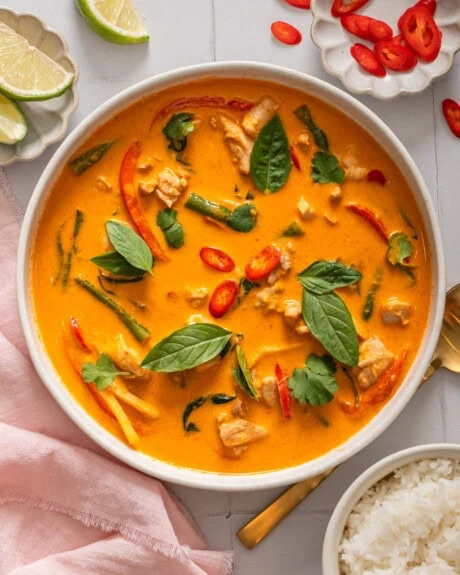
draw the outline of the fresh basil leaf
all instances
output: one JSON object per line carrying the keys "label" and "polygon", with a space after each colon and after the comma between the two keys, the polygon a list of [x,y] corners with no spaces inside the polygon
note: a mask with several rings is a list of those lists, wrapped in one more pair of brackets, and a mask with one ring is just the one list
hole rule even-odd
{"label": "fresh basil leaf", "polygon": [[87,383],[94,383],[97,389],[101,391],[110,386],[113,382],[116,376],[121,375],[131,375],[130,372],[124,372],[118,371],[108,354],[102,352],[95,364],[88,362],[82,366],[82,378]]}
{"label": "fresh basil leaf", "polygon": [[236,353],[239,367],[236,371],[238,371],[238,375],[233,371],[235,378],[242,389],[248,393],[253,399],[258,399],[257,389],[256,388],[252,377],[251,372],[244,353],[242,347],[238,344],[236,347]]}
{"label": "fresh basil leaf", "polygon": [[295,110],[294,115],[305,125],[312,135],[316,144],[321,150],[328,151],[329,149],[329,144],[328,139],[324,131],[319,128],[314,121],[311,115],[310,111],[306,105],[303,105]]}
{"label": "fresh basil leaf", "polygon": [[319,184],[328,183],[342,183],[345,178],[345,172],[340,166],[337,157],[325,151],[317,151],[313,157],[311,167],[311,177],[314,182]]}
{"label": "fresh basil leaf", "polygon": [[412,231],[412,239],[417,240],[418,236],[416,228],[412,221],[411,221],[409,217],[402,207],[399,207],[399,212],[402,218]]}
{"label": "fresh basil leaf", "polygon": [[238,303],[241,303],[241,301],[256,285],[255,283],[249,280],[245,277],[242,277],[239,283],[238,299]]}
{"label": "fresh basil leaf", "polygon": [[190,113],[186,112],[182,112],[172,116],[162,130],[168,141],[168,149],[178,152],[182,152],[186,148],[188,135],[195,130],[195,125],[192,121],[194,116]]}
{"label": "fresh basil leaf", "polygon": [[387,255],[387,259],[392,265],[397,266],[407,267],[411,268],[412,266],[404,261],[411,256],[413,252],[413,247],[411,242],[406,234],[402,232],[394,232],[389,236]]}
{"label": "fresh basil leaf", "polygon": [[350,285],[361,280],[363,275],[360,272],[337,261],[318,260],[301,272],[297,277],[302,286],[314,293],[321,294],[330,292],[334,289]]}
{"label": "fresh basil leaf", "polygon": [[303,236],[305,232],[301,225],[297,221],[293,221],[282,233],[282,237],[294,237]]}
{"label": "fresh basil leaf", "polygon": [[246,233],[250,232],[255,226],[257,222],[257,209],[253,203],[246,203],[236,207],[226,220],[228,226],[236,231]]}
{"label": "fresh basil leaf", "polygon": [[165,230],[172,226],[177,220],[177,211],[171,208],[166,208],[158,213],[156,222],[157,226],[164,230]]}
{"label": "fresh basil leaf", "polygon": [[187,432],[192,431],[199,431],[199,428],[193,423],[188,423],[188,420],[192,412],[200,407],[207,401],[208,397],[209,396],[205,395],[199,397],[188,404],[185,409],[182,417],[183,427]]}
{"label": "fresh basil leaf", "polygon": [[335,293],[314,294],[304,288],[302,303],[303,318],[312,333],[321,343],[326,350],[337,360],[345,365],[356,366],[358,362],[358,340],[356,330],[351,315],[342,299]]}
{"label": "fresh basil leaf", "polygon": [[255,198],[254,194],[250,191],[248,191],[245,198],[247,200],[254,200]]}
{"label": "fresh basil leaf", "polygon": [[110,220],[106,222],[106,228],[109,239],[116,251],[122,255],[132,266],[141,270],[151,273],[153,265],[153,259],[151,251],[146,242],[130,227],[121,222],[114,220]]}
{"label": "fresh basil leaf", "polygon": [[72,170],[78,175],[80,175],[100,160],[105,154],[112,145],[113,144],[112,140],[93,147],[72,160],[70,163]]}
{"label": "fresh basil leaf", "polygon": [[335,363],[331,357],[327,355],[320,357],[312,354],[308,357],[304,369],[295,369],[292,376],[288,381],[288,386],[294,398],[303,403],[308,403],[314,406],[323,405],[328,403],[333,399],[333,395],[339,388],[338,384],[334,376],[336,369]]}
{"label": "fresh basil leaf", "polygon": [[212,403],[216,405],[225,404],[230,402],[236,399],[236,395],[230,396],[227,395],[222,393],[217,393],[219,394],[213,394],[208,397],[210,398]]}
{"label": "fresh basil leaf", "polygon": [[174,332],[154,346],[143,360],[141,366],[158,372],[175,372],[193,368],[209,361],[215,357],[224,349],[233,334],[218,325],[203,323],[186,326]]}
{"label": "fresh basil leaf", "polygon": [[169,246],[175,249],[182,247],[184,243],[184,237],[183,226],[177,220],[177,213],[175,209],[168,208],[158,213],[157,218],[157,224],[162,230]]}
{"label": "fresh basil leaf", "polygon": [[198,432],[199,430],[199,428],[192,422],[191,422],[187,425],[186,430],[188,432]]}
{"label": "fresh basil leaf", "polygon": [[116,251],[112,251],[93,257],[90,261],[99,267],[110,272],[115,275],[127,277],[138,277],[146,275],[144,271],[133,266],[120,254]]}
{"label": "fresh basil leaf", "polygon": [[261,191],[265,193],[272,193],[278,191],[287,181],[291,168],[291,160],[289,146],[287,136],[280,119],[279,115],[275,115],[261,130],[256,140],[251,154],[250,163],[250,172],[255,186]]}

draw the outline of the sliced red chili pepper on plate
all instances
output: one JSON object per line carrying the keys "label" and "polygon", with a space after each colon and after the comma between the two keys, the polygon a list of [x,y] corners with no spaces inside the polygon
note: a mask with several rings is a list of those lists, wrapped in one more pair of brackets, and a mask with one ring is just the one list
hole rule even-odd
{"label": "sliced red chili pepper on plate", "polygon": [[203,247],[200,251],[200,256],[203,262],[207,265],[213,269],[224,272],[228,272],[233,271],[235,267],[235,263],[231,257],[221,250],[216,248],[210,247]]}
{"label": "sliced red chili pepper on plate", "polygon": [[336,17],[340,17],[344,15],[349,14],[356,11],[365,5],[369,0],[334,0],[331,9],[331,14]]}
{"label": "sliced red chili pepper on plate", "polygon": [[351,33],[363,39],[373,42],[384,40],[390,40],[393,36],[393,32],[389,25],[382,21],[365,16],[354,14],[348,14],[341,17],[341,23],[344,28]]}
{"label": "sliced red chili pepper on plate", "polygon": [[432,16],[436,13],[437,4],[436,0],[420,0],[413,6],[415,7],[419,7],[428,9],[428,10]]}
{"label": "sliced red chili pepper on plate", "polygon": [[286,419],[291,419],[291,397],[287,382],[287,376],[278,363],[277,363],[275,367],[275,373],[283,417]]}
{"label": "sliced red chili pepper on plate", "polygon": [[311,0],[285,0],[286,3],[297,8],[304,9],[310,9],[311,5]]}
{"label": "sliced red chili pepper on plate", "polygon": [[88,352],[92,351],[91,350],[84,338],[77,319],[71,315],[70,320],[70,324],[72,332],[78,342],[82,348],[84,350]]}
{"label": "sliced red chili pepper on plate", "polygon": [[438,56],[441,46],[442,34],[431,14],[426,8],[418,7],[412,7],[405,11],[398,21],[398,25],[409,48],[413,50],[421,59],[427,62],[432,62]]}
{"label": "sliced red chili pepper on plate", "polygon": [[445,99],[442,103],[442,108],[445,119],[450,129],[454,135],[458,138],[460,138],[460,106],[455,100],[451,99]]}
{"label": "sliced red chili pepper on plate", "polygon": [[209,305],[209,313],[215,318],[220,318],[229,310],[236,300],[238,293],[238,283],[232,280],[225,280],[216,287],[211,297]]}
{"label": "sliced red chili pepper on plate", "polygon": [[260,280],[268,275],[279,265],[281,258],[281,253],[278,247],[271,245],[266,247],[258,254],[250,260],[245,269],[245,275],[249,280],[254,281]]}
{"label": "sliced red chili pepper on plate", "polygon": [[345,207],[369,223],[386,242],[388,241],[389,237],[388,233],[386,231],[384,226],[377,215],[368,208],[355,203],[349,203]]}
{"label": "sliced red chili pepper on plate", "polygon": [[385,176],[380,170],[376,169],[371,169],[373,170],[370,170],[367,176],[367,181],[370,182],[375,182],[383,186],[385,185],[386,181],[387,181]]}
{"label": "sliced red chili pepper on plate", "polygon": [[399,45],[406,46],[404,39],[401,33],[398,35],[394,36],[391,40],[394,44]]}
{"label": "sliced red chili pepper on plate", "polygon": [[296,45],[300,43],[302,39],[302,36],[299,30],[293,26],[285,22],[281,21],[277,21],[272,23],[271,28],[272,33],[275,38],[282,43],[289,45]]}
{"label": "sliced red chili pepper on plate", "polygon": [[371,49],[364,45],[360,43],[356,43],[350,48],[350,52],[352,56],[364,70],[373,75],[378,77],[382,77],[386,76],[386,71],[384,67],[377,58],[375,54]]}
{"label": "sliced red chili pepper on plate", "polygon": [[301,169],[300,159],[299,158],[296,150],[294,146],[290,146],[290,153],[292,162],[296,168],[296,169],[300,171]]}
{"label": "sliced red chili pepper on plate", "polygon": [[392,41],[380,41],[375,44],[374,51],[381,64],[392,71],[402,72],[410,70],[417,64],[417,59],[415,55],[407,46],[395,43]]}

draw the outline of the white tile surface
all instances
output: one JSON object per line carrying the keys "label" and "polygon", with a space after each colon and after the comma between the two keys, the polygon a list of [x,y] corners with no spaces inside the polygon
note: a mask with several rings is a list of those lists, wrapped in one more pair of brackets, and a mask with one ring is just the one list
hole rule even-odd
{"label": "white tile surface", "polygon": [[[5,5],[19,12],[32,12],[65,35],[81,71],[79,83],[80,105],[71,123],[72,128],[100,103],[128,86],[149,76],[172,68],[200,62],[237,59],[256,60],[278,64],[312,74],[338,85],[322,71],[317,53],[309,38],[310,14],[287,6],[282,0],[172,0],[161,2],[134,0],[151,33],[151,42],[146,46],[120,47],[105,43],[88,30],[76,13],[71,1],[36,0],[4,0]],[[215,493],[174,486],[173,490],[190,510],[213,548],[234,548],[236,552],[236,571],[238,575],[259,574],[319,575],[322,540],[330,512],[345,489],[360,472],[386,454],[411,445],[441,441],[460,442],[460,379],[453,374],[439,373],[419,391],[405,411],[384,434],[365,450],[343,465],[321,486],[268,538],[255,550],[247,552],[235,537],[235,531],[282,490],[268,490],[258,493]],[[418,165],[437,204],[445,240],[449,286],[460,281],[460,260],[458,219],[460,211],[460,192],[458,182],[460,142],[447,131],[440,109],[442,100],[447,97],[460,98],[460,58],[451,73],[421,95],[383,104],[367,96],[360,99],[387,122],[407,147]],[[13,165],[7,171],[17,196],[25,205],[40,174],[56,147],[52,147],[40,158],[33,162]],[[305,40],[297,47],[284,47],[273,40],[269,30],[271,22],[278,19],[290,21],[302,31]]]}

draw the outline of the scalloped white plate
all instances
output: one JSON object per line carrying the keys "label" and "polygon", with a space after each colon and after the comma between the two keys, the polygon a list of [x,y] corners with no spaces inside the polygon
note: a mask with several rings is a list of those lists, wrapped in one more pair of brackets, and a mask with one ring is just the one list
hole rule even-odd
{"label": "scalloped white plate", "polygon": [[[313,20],[311,30],[312,40],[320,50],[322,65],[328,73],[339,78],[349,91],[360,94],[370,94],[382,100],[388,100],[404,94],[416,94],[427,88],[434,79],[447,73],[452,66],[455,53],[460,49],[460,0],[438,0],[438,4],[435,19],[443,34],[441,52],[433,63],[426,63],[419,60],[415,68],[408,72],[399,73],[388,70],[385,78],[379,78],[365,72],[351,56],[350,48],[356,41],[371,46],[373,45],[347,32],[342,26],[339,19],[331,15],[332,0],[312,0]],[[404,11],[415,4],[415,0],[373,0],[356,13],[384,20],[391,26],[395,34],[400,34],[396,23]]]}
{"label": "scalloped white plate", "polygon": [[26,38],[29,42],[57,62],[67,70],[75,73],[75,78],[71,87],[59,97],[44,101],[36,102],[17,102],[26,117],[28,125],[28,132],[24,140],[15,145],[8,146],[0,144],[0,166],[5,166],[17,160],[25,161],[33,159],[41,155],[48,145],[62,139],[66,132],[69,118],[76,108],[78,103],[78,96],[76,90],[76,85],[78,77],[78,69],[69,55],[66,42],[62,36],[49,28],[40,20],[31,14],[19,14],[8,9],[0,8],[0,21],[4,23]]}

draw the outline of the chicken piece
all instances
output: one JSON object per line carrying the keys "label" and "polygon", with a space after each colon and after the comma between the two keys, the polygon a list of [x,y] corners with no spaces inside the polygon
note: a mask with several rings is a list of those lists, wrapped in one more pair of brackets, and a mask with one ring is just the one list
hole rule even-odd
{"label": "chicken piece", "polygon": [[297,208],[303,220],[309,220],[313,219],[316,215],[316,211],[314,209],[305,198],[301,197],[300,197],[297,203]]}
{"label": "chicken piece", "polygon": [[240,172],[246,175],[250,174],[250,156],[254,145],[254,141],[246,135],[241,126],[226,114],[220,113],[218,117],[220,125],[224,131],[224,139],[231,153],[233,162],[237,164]]}
{"label": "chicken piece", "polygon": [[237,398],[233,404],[232,411],[232,415],[236,417],[240,417],[240,418],[244,417],[246,409],[244,404],[242,400],[238,399]]}
{"label": "chicken piece", "polygon": [[139,164],[138,163],[137,170],[141,173],[148,173],[152,170],[154,166],[152,158],[148,158],[143,162]]}
{"label": "chicken piece", "polygon": [[291,269],[292,265],[292,260],[291,255],[295,253],[296,249],[290,241],[282,251],[281,249],[280,265],[268,275],[267,281],[268,285],[272,286],[284,275]]}
{"label": "chicken piece", "polygon": [[397,324],[406,325],[409,323],[409,318],[411,311],[411,304],[396,297],[389,298],[383,305],[381,309],[383,322],[386,324],[393,325]]}
{"label": "chicken piece", "polygon": [[302,307],[300,302],[296,300],[284,300],[283,305],[283,311],[285,319],[290,323],[293,324],[298,320],[302,313]]}
{"label": "chicken piece", "polygon": [[273,407],[275,406],[278,398],[278,393],[277,384],[275,376],[268,376],[263,378],[260,385],[260,394],[263,399],[268,406]]}
{"label": "chicken piece", "polygon": [[159,199],[165,203],[168,208],[171,208],[186,188],[188,184],[187,178],[188,174],[182,170],[178,174],[169,168],[165,168],[155,176],[151,181],[139,183],[139,189],[141,192],[149,194],[155,191]]}
{"label": "chicken piece", "polygon": [[239,447],[268,436],[267,430],[263,427],[241,418],[236,418],[226,413],[222,413],[217,418],[217,423],[220,437],[224,445],[231,448]]}
{"label": "chicken piece", "polygon": [[346,168],[345,171],[345,176],[347,180],[359,181],[362,180],[366,179],[369,171],[367,168],[356,166],[352,166],[354,167]]}
{"label": "chicken piece", "polygon": [[201,314],[192,314],[188,319],[187,321],[187,325],[193,325],[199,323],[204,323],[205,321],[205,319],[203,315]]}
{"label": "chicken piece", "polygon": [[324,213],[324,217],[328,223],[332,225],[336,225],[338,222],[337,218],[333,216],[332,216],[326,212]]}
{"label": "chicken piece", "polygon": [[279,106],[278,103],[268,96],[264,96],[256,105],[247,112],[243,119],[242,126],[247,135],[255,139],[258,135],[263,126],[265,126],[273,117]]}
{"label": "chicken piece", "polygon": [[192,288],[187,285],[184,296],[186,300],[193,308],[197,308],[202,307],[205,303],[208,297],[208,289],[205,287]]}
{"label": "chicken piece", "polygon": [[308,326],[307,326],[302,318],[300,318],[295,325],[295,331],[297,335],[305,335],[310,333]]}
{"label": "chicken piece", "polygon": [[309,151],[311,143],[310,136],[308,132],[303,132],[296,137],[295,143],[302,151],[307,152]]}
{"label": "chicken piece", "polygon": [[263,309],[267,311],[272,311],[276,309],[278,304],[280,295],[284,290],[284,284],[278,281],[274,285],[261,289],[256,295],[256,299],[255,306]]}
{"label": "chicken piece", "polygon": [[340,185],[338,185],[334,187],[334,188],[330,193],[329,198],[331,202],[337,202],[341,200],[343,195],[343,191]]}
{"label": "chicken piece", "polygon": [[112,191],[112,185],[108,179],[106,177],[102,176],[98,176],[96,180],[96,184],[95,186],[96,190],[104,192],[108,192]]}
{"label": "chicken piece", "polygon": [[377,336],[373,336],[361,343],[359,350],[359,361],[358,366],[359,370],[357,378],[359,384],[361,388],[366,389],[375,383],[382,374],[394,363],[395,355],[387,349]]}
{"label": "chicken piece", "polygon": [[151,373],[150,371],[140,367],[141,359],[136,351],[127,345],[122,335],[118,334],[111,343],[111,345],[107,352],[119,369],[122,371],[131,372],[132,377],[141,378],[145,378],[150,377]]}

